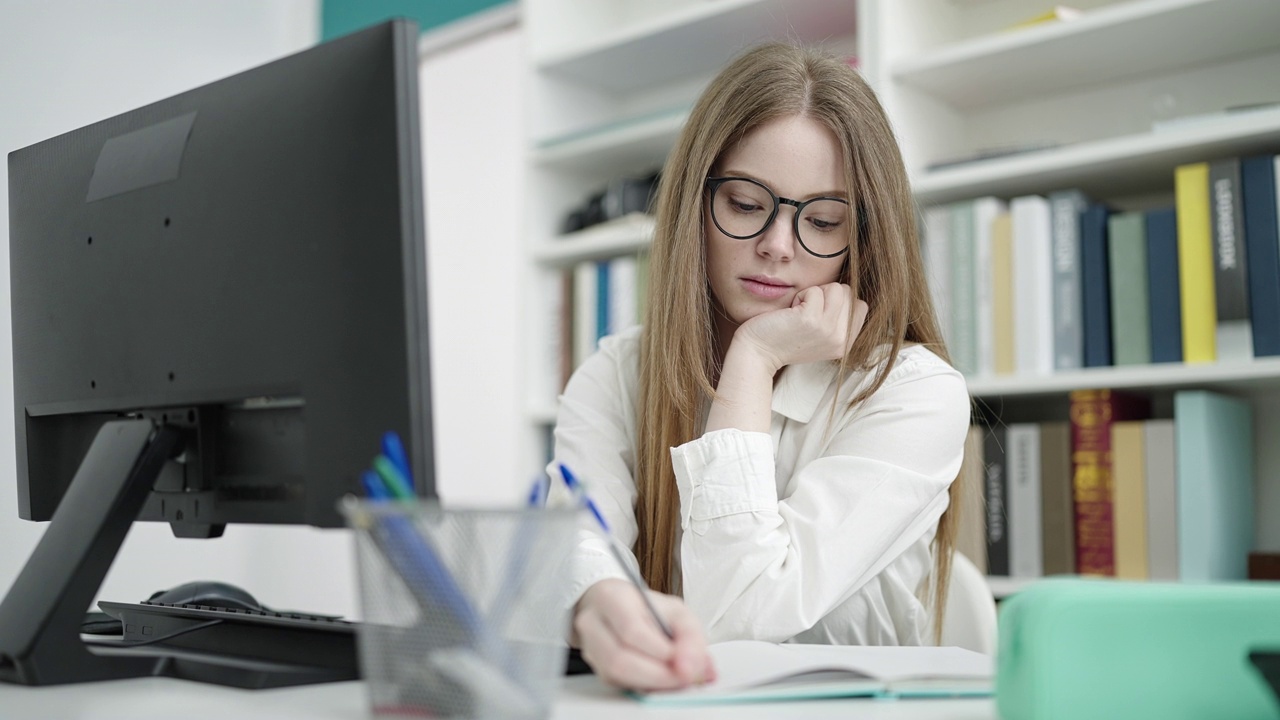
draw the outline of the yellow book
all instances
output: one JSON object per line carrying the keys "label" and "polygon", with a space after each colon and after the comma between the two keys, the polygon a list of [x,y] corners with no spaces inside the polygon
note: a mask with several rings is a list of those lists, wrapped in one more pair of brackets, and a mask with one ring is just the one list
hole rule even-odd
{"label": "yellow book", "polygon": [[1143,580],[1148,579],[1147,517],[1145,453],[1145,421],[1123,421],[1113,423],[1111,430],[1113,501],[1112,519],[1114,528],[1115,576],[1120,579]]}
{"label": "yellow book", "polygon": [[1010,375],[1016,372],[1014,333],[1013,276],[1013,239],[1011,213],[1005,212],[996,216],[992,223],[991,250],[992,272],[992,299],[995,361],[994,370],[997,375]]}
{"label": "yellow book", "polygon": [[1056,5],[1049,10],[1009,26],[1007,30],[1017,30],[1057,21],[1062,21],[1076,19],[1081,15],[1081,10],[1068,6]]}
{"label": "yellow book", "polygon": [[1216,309],[1212,236],[1209,201],[1209,163],[1196,163],[1177,167],[1175,174],[1175,183],[1179,273],[1183,339],[1183,361],[1189,363],[1206,363],[1216,361]]}

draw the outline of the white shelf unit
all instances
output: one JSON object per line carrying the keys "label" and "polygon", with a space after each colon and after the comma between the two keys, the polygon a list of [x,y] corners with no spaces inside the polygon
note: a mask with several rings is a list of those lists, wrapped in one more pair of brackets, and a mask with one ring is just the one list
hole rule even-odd
{"label": "white shelf unit", "polygon": [[530,432],[543,440],[555,416],[554,362],[546,338],[553,329],[559,275],[578,263],[640,252],[647,247],[654,229],[651,217],[626,217],[576,233],[563,234],[564,217],[615,178],[647,174],[660,168],[683,127],[692,104],[713,75],[740,51],[764,40],[797,40],[854,55],[859,5],[848,0],[524,0],[523,11],[529,55],[526,196],[529,334],[523,346],[530,348],[529,391],[524,403]]}
{"label": "white shelf unit", "polygon": [[[1076,188],[1123,211],[1173,205],[1173,170],[1178,164],[1280,151],[1280,14],[1277,0],[1077,0],[1067,3],[1084,11],[1075,19],[1008,30],[1014,24],[1043,12],[1048,5],[1037,0],[868,0],[860,11],[861,33],[878,39],[864,66],[896,128],[921,207],[990,195],[1005,198]],[[1039,376],[971,377],[968,384],[980,407],[1006,423],[1064,419],[1070,390],[1092,388],[1124,389],[1151,395],[1157,415],[1171,412],[1171,395],[1179,389],[1211,389],[1250,399],[1253,408],[1257,504],[1256,549],[1280,551],[1280,451],[1273,440],[1280,431],[1280,357],[1230,364],[1193,365],[1179,364],[1097,368]],[[954,161],[993,149],[1050,147],[965,163]]]}

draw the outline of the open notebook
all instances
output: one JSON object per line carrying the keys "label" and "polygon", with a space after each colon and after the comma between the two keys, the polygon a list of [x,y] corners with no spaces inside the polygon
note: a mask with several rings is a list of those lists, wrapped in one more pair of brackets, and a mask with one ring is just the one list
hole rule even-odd
{"label": "open notebook", "polygon": [[778,644],[755,641],[732,641],[713,645],[710,649],[719,677],[714,683],[683,690],[635,693],[633,697],[647,704],[687,704],[836,697],[915,697],[984,696],[992,694],[994,671],[993,659],[989,656],[955,647],[885,647]]}

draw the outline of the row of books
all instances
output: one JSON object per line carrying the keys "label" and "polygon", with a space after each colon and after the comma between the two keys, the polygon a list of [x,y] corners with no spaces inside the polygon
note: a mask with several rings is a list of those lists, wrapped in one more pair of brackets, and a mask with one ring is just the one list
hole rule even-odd
{"label": "row of books", "polygon": [[1249,403],[1209,391],[1185,391],[1174,394],[1174,419],[1150,419],[1150,403],[1142,397],[1104,390],[1072,392],[1070,399],[1070,421],[971,427],[966,450],[969,487],[977,486],[982,501],[962,515],[958,548],[989,575],[1027,578],[1074,573],[1136,579],[1200,581],[1245,579],[1254,526],[1252,424]]}
{"label": "row of books", "polygon": [[548,367],[555,369],[555,391],[562,390],[573,370],[595,351],[601,338],[621,331],[641,322],[648,275],[648,254],[642,253],[619,256],[607,259],[582,261],[562,271],[549,280],[556,286],[548,289],[548,295],[555,298],[552,321],[557,331],[548,337],[550,343]]}
{"label": "row of books", "polygon": [[1280,355],[1280,235],[1278,228],[1280,156],[1264,155],[1179,166],[1175,171],[1175,206],[1147,211],[1117,212],[1076,189],[1004,200],[987,197],[926,209],[922,251],[933,296],[954,362],[967,375],[1034,375],[1084,367],[1170,362],[1210,362]]}

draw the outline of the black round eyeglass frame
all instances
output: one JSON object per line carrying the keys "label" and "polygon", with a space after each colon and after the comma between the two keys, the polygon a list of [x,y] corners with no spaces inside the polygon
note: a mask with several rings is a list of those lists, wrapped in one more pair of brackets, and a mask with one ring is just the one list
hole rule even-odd
{"label": "black round eyeglass frame", "polygon": [[[817,197],[804,201],[800,201],[779,196],[764,184],[750,178],[740,177],[710,177],[705,180],[711,203],[709,211],[714,224],[721,232],[730,238],[744,240],[760,236],[773,224],[782,203],[796,208],[793,218],[793,233],[802,248],[811,255],[826,259],[839,257],[850,251],[847,245],[838,252],[827,254],[815,252],[804,243],[799,226],[799,219],[805,207],[810,204],[821,200],[836,201],[849,205],[846,199],[835,197]],[[749,235],[735,235],[725,230],[720,224],[714,213],[714,197],[720,186],[729,181],[744,181],[755,185],[766,191],[774,201],[772,211],[760,230]]]}

